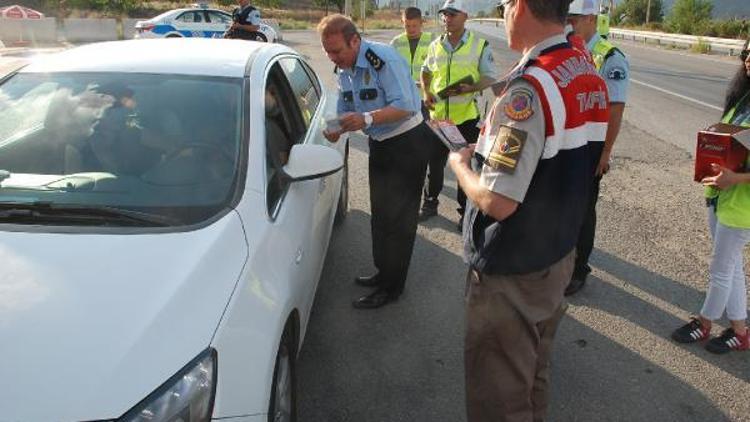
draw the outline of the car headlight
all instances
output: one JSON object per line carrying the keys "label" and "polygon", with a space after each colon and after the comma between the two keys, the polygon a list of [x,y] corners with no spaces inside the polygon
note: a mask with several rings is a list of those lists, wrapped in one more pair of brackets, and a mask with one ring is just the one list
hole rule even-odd
{"label": "car headlight", "polygon": [[194,359],[176,374],[146,398],[120,418],[117,422],[202,422],[211,420],[216,386],[217,358],[215,349],[209,348]]}

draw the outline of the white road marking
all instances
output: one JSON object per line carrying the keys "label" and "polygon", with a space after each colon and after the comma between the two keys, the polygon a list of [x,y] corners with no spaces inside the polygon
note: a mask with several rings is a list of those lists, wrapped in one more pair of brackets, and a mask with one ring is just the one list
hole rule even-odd
{"label": "white road marking", "polygon": [[694,103],[696,104],[722,112],[723,108],[718,106],[707,103],[684,95],[650,84],[640,81],[631,78],[630,81],[637,84],[677,97]]}

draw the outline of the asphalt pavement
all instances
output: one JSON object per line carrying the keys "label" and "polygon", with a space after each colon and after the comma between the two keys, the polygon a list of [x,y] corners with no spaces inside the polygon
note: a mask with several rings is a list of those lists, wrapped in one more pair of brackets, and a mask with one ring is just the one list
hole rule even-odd
{"label": "asphalt pavement", "polygon": [[[710,245],[700,187],[692,181],[692,153],[696,130],[719,119],[720,111],[691,100],[697,100],[719,107],[729,79],[739,64],[736,59],[708,58],[631,44],[621,44],[631,59],[634,79],[660,87],[662,91],[633,83],[621,135],[616,147],[612,171],[604,178],[599,206],[599,223],[592,263],[594,270],[585,289],[571,299],[569,311],[558,332],[552,364],[549,421],[750,421],[750,352],[716,357],[700,347],[675,345],[669,338],[670,332],[700,308],[705,292]],[[351,210],[348,219],[334,233],[299,366],[300,421],[321,422],[460,422],[465,421],[463,379],[463,298],[466,269],[461,257],[461,239],[455,228],[455,180],[447,173],[438,217],[420,225],[406,289],[399,302],[374,311],[353,310],[349,301],[368,291],[353,284],[353,277],[372,271],[367,180],[367,146],[362,137],[355,137],[351,154]],[[330,89],[335,89],[332,70],[314,32],[290,32],[285,35],[286,43],[306,55]],[[500,28],[485,25],[498,66],[506,70],[519,56],[508,51]],[[373,31],[368,37],[385,42],[397,33],[393,31]]]}

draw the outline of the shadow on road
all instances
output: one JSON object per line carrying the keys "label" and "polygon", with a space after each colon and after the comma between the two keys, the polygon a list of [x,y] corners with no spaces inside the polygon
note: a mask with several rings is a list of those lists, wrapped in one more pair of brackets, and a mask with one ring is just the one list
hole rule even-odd
{"label": "shadow on road", "polygon": [[[668,339],[674,329],[685,323],[685,321],[613,285],[591,277],[590,284],[598,291],[592,295],[577,295],[571,298],[571,303],[595,308],[628,320],[657,336]],[[623,260],[597,248],[592,255],[592,265],[664,301],[679,307],[689,312],[697,313],[703,302],[705,293]],[[750,382],[750,372],[748,368],[750,356],[742,353],[734,353],[724,356],[717,356],[706,351],[698,345],[679,346],[716,367],[746,382]]]}
{"label": "shadow on road", "polygon": [[[615,420],[651,421],[724,421],[729,419],[714,403],[701,392],[628,348],[621,345],[574,319],[566,317],[562,323],[556,339],[552,370],[551,403],[549,410],[549,421],[592,421]],[[600,283],[598,279],[591,282]]]}
{"label": "shadow on road", "polygon": [[[370,215],[355,209],[337,230],[331,245],[319,287],[306,341],[300,356],[299,375],[300,421],[342,421],[441,421],[460,422],[463,418],[462,338],[463,328],[463,285],[465,266],[459,256],[418,236],[405,291],[398,302],[376,310],[354,310],[350,301],[369,291],[352,283],[354,276],[369,273],[373,269],[370,240]],[[340,238],[355,239],[341,243]]]}

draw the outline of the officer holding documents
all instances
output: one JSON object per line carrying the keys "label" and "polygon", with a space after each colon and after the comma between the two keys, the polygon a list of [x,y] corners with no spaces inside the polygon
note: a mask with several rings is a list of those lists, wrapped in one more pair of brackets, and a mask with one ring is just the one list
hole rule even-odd
{"label": "officer holding documents", "polygon": [[592,178],[591,141],[604,139],[607,130],[608,108],[606,86],[585,52],[572,46],[564,32],[569,0],[502,0],[508,46],[524,56],[508,75],[506,88],[488,114],[477,144],[450,154],[449,162],[458,182],[468,197],[463,231],[464,253],[469,269],[466,280],[466,332],[464,345],[467,415],[468,422],[543,421],[548,400],[549,364],[555,332],[565,311],[564,292],[573,270],[576,243],[583,218]]}
{"label": "officer holding documents", "polygon": [[603,142],[598,142],[594,144],[600,154],[598,159],[595,158],[595,178],[590,195],[585,218],[577,245],[577,252],[575,269],[565,293],[571,295],[579,291],[585,284],[588,275],[591,271],[588,261],[593,249],[596,225],[596,204],[598,200],[601,177],[608,172],[611,154],[621,126],[629,87],[629,64],[624,54],[611,43],[599,34],[597,16],[599,0],[574,0],[570,5],[568,20],[576,34],[586,42],[586,48],[591,54],[597,70],[605,81],[608,89],[610,113],[607,135]]}
{"label": "officer holding documents", "polygon": [[[468,16],[461,0],[447,0],[439,11],[442,17],[446,33],[431,43],[422,70],[422,80],[423,100],[430,112],[431,119],[452,120],[468,143],[476,142],[479,131],[478,125],[480,113],[476,103],[477,94],[496,81],[498,74],[491,51],[486,40],[464,27]],[[424,190],[424,200],[420,215],[420,221],[437,215],[438,197],[443,187],[444,169],[447,158],[448,150],[442,144],[434,142],[429,164],[429,175]],[[457,197],[461,219],[464,212],[465,196],[459,187]]]}
{"label": "officer holding documents", "polygon": [[328,57],[336,66],[340,92],[337,107],[340,129],[328,130],[324,133],[329,141],[336,142],[342,133],[362,130],[369,138],[369,180],[371,211],[372,252],[377,274],[355,278],[357,284],[374,288],[373,292],[352,302],[355,308],[377,308],[397,299],[403,292],[416,233],[421,188],[426,170],[427,154],[422,141],[431,134],[422,119],[420,98],[416,86],[410,77],[408,64],[393,47],[362,39],[353,22],[342,14],[326,16],[318,25],[322,45]]}

